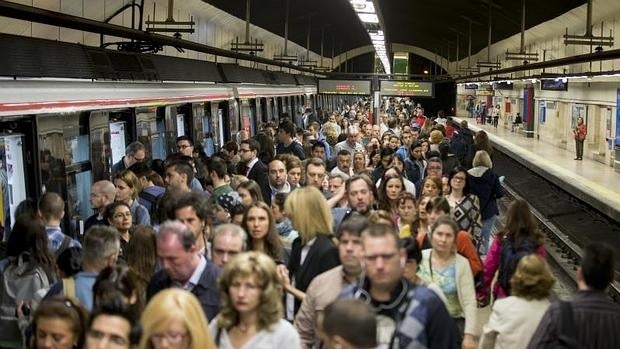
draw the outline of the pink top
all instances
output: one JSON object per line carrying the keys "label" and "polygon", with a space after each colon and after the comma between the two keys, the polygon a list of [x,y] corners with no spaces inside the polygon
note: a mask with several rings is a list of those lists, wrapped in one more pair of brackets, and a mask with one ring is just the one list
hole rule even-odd
{"label": "pink top", "polygon": [[[486,298],[489,288],[494,277],[500,266],[501,252],[501,239],[493,239],[483,264],[483,269],[484,281],[483,286],[478,293],[477,298],[482,299]],[[496,282],[493,289],[493,292],[495,299],[505,298],[505,297],[509,296],[503,288]],[[537,248],[536,253],[545,259],[546,256],[546,252],[543,244]]]}

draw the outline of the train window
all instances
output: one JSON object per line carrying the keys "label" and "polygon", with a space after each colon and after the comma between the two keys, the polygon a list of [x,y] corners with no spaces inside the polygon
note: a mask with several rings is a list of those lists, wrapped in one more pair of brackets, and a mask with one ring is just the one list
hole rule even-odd
{"label": "train window", "polygon": [[136,114],[136,120],[137,140],[146,146],[148,155],[151,159],[165,159],[166,155],[165,146],[164,119],[163,115],[158,115],[158,110],[163,108],[148,107],[146,108],[137,108],[135,112]]}
{"label": "train window", "polygon": [[71,235],[78,230],[76,224],[79,220],[83,220],[91,214],[90,204],[89,200],[92,177],[89,147],[90,142],[89,129],[89,113],[70,113],[61,115],[41,115],[37,119],[40,157],[41,187],[43,191],[56,192],[64,198],[66,203],[64,227],[66,232]]}
{"label": "train window", "polygon": [[230,137],[225,139],[225,142],[232,140],[234,140],[236,135],[240,128],[239,118],[240,114],[239,109],[239,105],[235,99],[231,99],[228,103],[228,122],[229,128],[228,133],[225,134]]}
{"label": "train window", "polygon": [[90,138],[91,142],[90,146],[92,175],[94,181],[105,180],[109,180],[110,176],[111,162],[111,154],[109,146],[109,140],[110,138],[108,122],[109,120],[107,112],[91,112],[90,117]]}
{"label": "train window", "polygon": [[250,120],[251,118],[250,127],[250,135],[252,136],[256,134],[257,133],[260,121],[260,107],[259,103],[260,103],[258,98],[249,101],[250,103]]}
{"label": "train window", "polygon": [[208,157],[211,157],[215,151],[215,145],[214,132],[212,122],[212,103],[207,102],[204,107],[203,112],[204,112],[201,125],[202,129],[201,135],[200,137],[203,150]]}
{"label": "train window", "polygon": [[[241,117],[241,121],[240,130],[243,129],[248,131],[252,134],[254,134],[253,129],[253,118],[251,110],[249,101],[245,99],[241,100],[240,113]],[[233,135],[236,137],[237,132]],[[235,139],[237,138],[232,138]]]}

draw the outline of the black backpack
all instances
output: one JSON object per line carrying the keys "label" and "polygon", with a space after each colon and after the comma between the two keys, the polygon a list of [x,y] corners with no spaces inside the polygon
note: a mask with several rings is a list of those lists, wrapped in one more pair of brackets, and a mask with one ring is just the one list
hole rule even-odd
{"label": "black backpack", "polygon": [[513,246],[513,242],[507,238],[503,238],[501,244],[501,251],[499,271],[497,281],[506,293],[509,294],[511,289],[510,280],[513,275],[520,260],[524,256],[536,253],[537,245],[536,241],[529,239],[524,240],[517,246]]}
{"label": "black backpack", "polygon": [[149,215],[151,219],[151,223],[153,224],[160,223],[158,222],[159,212],[159,202],[163,194],[156,196],[155,195],[150,193],[143,190],[143,191],[140,192],[139,197],[145,200],[150,203],[149,210],[148,208]]}

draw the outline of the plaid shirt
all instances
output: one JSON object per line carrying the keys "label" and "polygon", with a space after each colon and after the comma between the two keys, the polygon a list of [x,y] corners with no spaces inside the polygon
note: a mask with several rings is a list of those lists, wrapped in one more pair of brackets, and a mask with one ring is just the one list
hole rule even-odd
{"label": "plaid shirt", "polygon": [[[59,248],[65,236],[65,235],[59,227],[46,226],[46,232],[48,236],[49,245],[48,245],[51,253],[54,255]],[[81,245],[76,239],[71,239],[68,247],[80,247],[81,249]]]}

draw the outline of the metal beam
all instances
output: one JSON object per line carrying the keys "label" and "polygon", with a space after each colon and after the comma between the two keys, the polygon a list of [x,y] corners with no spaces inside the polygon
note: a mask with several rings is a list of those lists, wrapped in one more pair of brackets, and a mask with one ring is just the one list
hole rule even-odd
{"label": "metal beam", "polygon": [[225,57],[287,68],[314,74],[322,74],[313,70],[286,63],[274,61],[269,59],[242,53],[238,53],[190,41],[153,33],[148,33],[138,30],[61,13],[33,7],[10,2],[4,0],[0,0],[0,15],[6,17],[84,31],[142,41],[150,42],[168,46],[176,47],[217,56]]}
{"label": "metal beam", "polygon": [[[561,58],[544,62],[535,63],[510,67],[493,71],[486,72],[468,76],[457,78],[454,80],[466,80],[494,75],[498,75],[530,70],[542,69],[590,62],[611,60],[620,58],[620,49],[584,54]],[[589,73],[583,73],[583,75],[587,75]]]}

